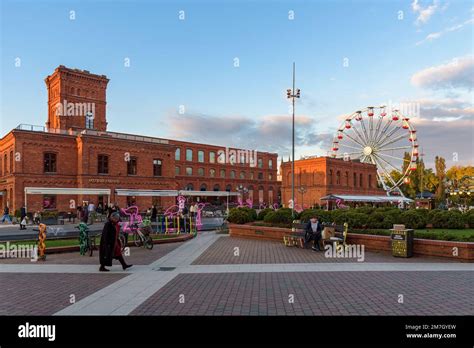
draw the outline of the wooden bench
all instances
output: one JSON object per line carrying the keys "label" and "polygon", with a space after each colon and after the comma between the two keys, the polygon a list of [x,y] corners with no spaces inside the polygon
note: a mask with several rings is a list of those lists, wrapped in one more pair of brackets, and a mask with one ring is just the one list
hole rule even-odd
{"label": "wooden bench", "polygon": [[322,238],[323,249],[326,244],[332,244],[337,250],[342,244],[342,248],[346,246],[346,242],[348,230],[348,223],[344,223],[343,225],[328,225],[323,229]]}
{"label": "wooden bench", "polygon": [[295,246],[299,247],[304,248],[305,244],[305,231],[304,231],[306,223],[294,222],[292,226],[292,232],[284,235],[283,237],[283,241],[285,246]]}

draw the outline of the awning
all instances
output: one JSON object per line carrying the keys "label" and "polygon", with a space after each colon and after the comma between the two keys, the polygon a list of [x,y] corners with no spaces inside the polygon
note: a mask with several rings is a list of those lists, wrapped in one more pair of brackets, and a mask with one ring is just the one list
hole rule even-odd
{"label": "awning", "polygon": [[120,196],[151,197],[176,197],[180,195],[185,196],[213,196],[224,197],[233,196],[237,196],[240,194],[238,192],[216,191],[204,191],[182,190],[151,190],[129,189],[116,189],[115,191],[116,195]]}
{"label": "awning", "polygon": [[348,202],[375,202],[373,203],[380,202],[380,203],[387,202],[401,202],[399,201],[408,202],[412,202],[413,200],[405,197],[399,196],[375,196],[343,195],[329,195],[321,198],[321,200],[326,200],[326,201],[339,199]]}
{"label": "awning", "polygon": [[202,191],[184,190],[180,190],[178,195],[189,196],[211,196],[220,197],[237,196],[241,194],[239,192],[219,191]]}
{"label": "awning", "polygon": [[115,192],[117,196],[137,196],[144,197],[142,196],[149,197],[173,197],[178,196],[178,191],[176,190],[150,190],[130,189],[115,189]]}
{"label": "awning", "polygon": [[78,195],[82,194],[89,195],[110,195],[112,190],[108,189],[86,188],[60,188],[38,187],[24,187],[25,194],[36,194],[67,195],[67,194],[74,195]]}

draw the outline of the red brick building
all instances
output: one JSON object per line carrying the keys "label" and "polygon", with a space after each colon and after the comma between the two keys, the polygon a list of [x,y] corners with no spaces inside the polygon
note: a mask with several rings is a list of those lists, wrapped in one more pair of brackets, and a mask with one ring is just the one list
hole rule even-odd
{"label": "red brick building", "polygon": [[[296,204],[303,205],[307,207],[314,205],[322,205],[327,202],[321,200],[322,197],[332,194],[351,195],[367,195],[380,196],[386,195],[385,191],[378,187],[376,169],[375,165],[363,163],[355,161],[348,161],[327,157],[314,157],[295,161],[295,198]],[[283,204],[287,205],[292,196],[292,163],[290,161],[281,163],[280,171],[282,178],[281,196]],[[305,190],[299,190],[302,186]]]}
{"label": "red brick building", "polygon": [[252,197],[255,203],[261,202],[270,203],[277,201],[279,189],[277,178],[277,154],[236,149],[226,149],[226,147],[112,132],[108,131],[106,113],[106,90],[109,80],[103,75],[95,75],[86,71],[59,66],[45,81],[48,89],[48,117],[45,127],[21,125],[7,133],[0,141],[0,198],[2,206],[8,205],[12,213],[24,204],[27,196],[28,211],[48,209],[69,212],[72,203],[77,204],[87,201],[106,203],[109,198],[93,194],[37,195],[25,196],[25,187],[52,188],[74,188],[111,189],[110,202],[116,202],[121,206],[134,202],[144,209],[154,203],[166,207],[174,202],[173,197],[128,197],[116,195],[116,189],[153,190],[168,190],[237,191],[241,186],[245,191],[245,198]]}

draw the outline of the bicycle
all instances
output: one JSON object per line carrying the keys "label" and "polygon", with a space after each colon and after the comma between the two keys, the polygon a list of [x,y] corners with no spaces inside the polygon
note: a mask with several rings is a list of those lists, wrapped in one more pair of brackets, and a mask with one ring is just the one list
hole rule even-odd
{"label": "bicycle", "polygon": [[142,223],[140,228],[137,223],[133,226],[135,230],[134,237],[134,244],[138,247],[144,246],[145,248],[149,250],[153,249],[153,240],[151,236],[150,235],[152,232],[151,226],[151,222],[147,219],[145,219]]}
{"label": "bicycle", "polygon": [[78,228],[80,232],[79,233],[79,237],[80,255],[84,255],[89,252],[89,256],[92,257],[93,255],[93,251],[97,249],[96,244],[96,236],[92,236],[89,234],[89,230],[88,225],[82,222],[75,228]]}

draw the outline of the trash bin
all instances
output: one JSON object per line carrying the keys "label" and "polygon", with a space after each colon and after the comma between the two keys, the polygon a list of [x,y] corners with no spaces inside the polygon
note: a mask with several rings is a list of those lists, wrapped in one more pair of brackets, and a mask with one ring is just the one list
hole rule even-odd
{"label": "trash bin", "polygon": [[391,229],[391,241],[392,255],[395,257],[403,257],[407,258],[413,256],[413,247],[414,229],[406,229],[404,225],[393,225],[393,229]]}

